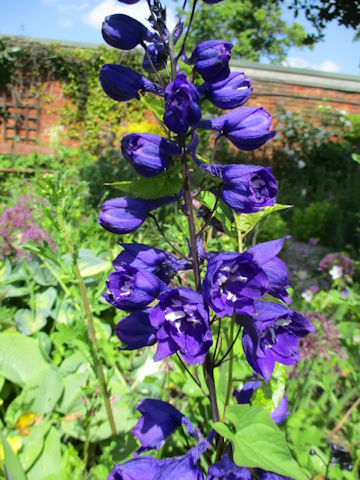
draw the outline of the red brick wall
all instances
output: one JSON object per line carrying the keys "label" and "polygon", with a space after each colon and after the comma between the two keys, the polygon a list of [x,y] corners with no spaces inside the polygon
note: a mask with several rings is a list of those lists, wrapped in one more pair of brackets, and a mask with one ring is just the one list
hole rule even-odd
{"label": "red brick wall", "polygon": [[[287,83],[277,81],[275,71],[274,80],[266,81],[255,78],[253,82],[253,95],[247,105],[254,106],[262,106],[270,112],[275,113],[276,108],[282,103],[285,108],[291,110],[298,110],[308,113],[310,117],[315,114],[318,105],[326,105],[350,113],[360,113],[360,77],[355,77],[355,82],[359,85],[358,91],[349,91],[333,88],[325,88]],[[71,104],[70,100],[65,96],[59,82],[53,81],[42,85],[41,92],[35,92],[39,97],[39,119],[38,132],[30,132],[32,139],[28,141],[20,141],[8,140],[4,139],[4,124],[0,125],[0,153],[12,152],[21,154],[25,154],[35,151],[42,153],[51,153],[51,128],[59,125],[61,117],[61,111],[65,104]],[[66,138],[66,129],[60,133],[62,143],[69,146],[77,146],[76,142]],[[20,128],[18,134],[23,135],[25,131]],[[258,73],[261,77],[261,71],[258,66]],[[8,103],[13,99],[7,98]],[[295,69],[291,69],[293,76]],[[301,69],[298,74],[302,75]],[[2,97],[0,91],[0,102]],[[11,108],[10,113],[15,110]],[[354,77],[350,77],[353,82]],[[309,77],[311,82],[311,74]]]}

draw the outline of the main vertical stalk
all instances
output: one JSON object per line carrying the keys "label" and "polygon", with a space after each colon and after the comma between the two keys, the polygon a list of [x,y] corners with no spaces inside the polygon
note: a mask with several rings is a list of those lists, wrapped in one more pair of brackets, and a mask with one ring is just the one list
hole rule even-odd
{"label": "main vertical stalk", "polygon": [[[197,248],[197,235],[193,213],[192,195],[189,174],[189,169],[186,156],[185,147],[185,139],[182,135],[179,141],[184,150],[182,158],[182,169],[184,190],[185,210],[188,220],[190,239],[190,243],[195,289],[201,293],[201,281],[199,263]],[[219,414],[216,396],[216,392],[213,372],[214,370],[209,353],[206,357],[204,365],[204,371],[209,392],[209,397],[211,408],[213,421],[215,422],[219,421]]]}

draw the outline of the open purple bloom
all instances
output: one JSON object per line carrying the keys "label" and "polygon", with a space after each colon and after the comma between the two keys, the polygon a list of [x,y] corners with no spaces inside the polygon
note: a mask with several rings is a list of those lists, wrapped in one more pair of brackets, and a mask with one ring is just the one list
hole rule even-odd
{"label": "open purple bloom", "polygon": [[191,364],[202,364],[212,344],[212,338],[207,309],[205,305],[201,294],[188,288],[180,287],[178,288],[165,291],[160,295],[158,304],[154,307],[150,313],[150,321],[153,327],[157,329],[156,335],[158,341],[158,345],[154,360],[158,361],[179,351],[186,361]]}
{"label": "open purple bloom", "polygon": [[110,474],[108,475],[107,480],[155,480],[155,479],[163,467],[164,468],[171,459],[166,459],[160,460],[150,456],[139,457],[139,456],[121,464],[116,465]]}
{"label": "open purple bloom", "polygon": [[301,314],[283,305],[269,302],[254,302],[255,312],[251,317],[242,317],[241,320],[244,326],[243,339],[243,347],[246,358],[248,362],[255,372],[264,377],[266,381],[269,381],[275,366],[275,361],[285,365],[293,365],[299,361],[299,339],[304,337],[309,333],[313,333],[315,329],[311,323]]}
{"label": "open purple bloom", "polygon": [[168,285],[178,270],[187,270],[191,269],[191,263],[184,259],[178,260],[171,253],[144,244],[132,243],[122,243],[120,244],[124,249],[116,258],[113,263],[115,270],[124,263],[131,265],[139,269],[144,269],[150,271]]}
{"label": "open purple bloom", "polygon": [[284,262],[276,256],[278,255],[283,246],[285,240],[289,238],[289,236],[279,239],[266,242],[254,246],[246,251],[251,254],[256,262],[261,265],[268,279],[267,293],[289,304],[292,300],[289,296],[286,289],[291,285],[288,279],[288,270]]}
{"label": "open purple bloom", "polygon": [[117,271],[110,273],[106,285],[110,293],[104,293],[103,295],[106,300],[115,307],[125,311],[132,312],[143,309],[158,297],[161,292],[167,286],[161,280],[150,272],[145,270],[141,270],[129,265],[125,264],[118,267]]}
{"label": "open purple bloom", "polygon": [[124,197],[108,200],[101,205],[101,210],[98,219],[98,223],[106,230],[116,234],[126,234],[134,231],[142,225],[151,211],[159,207],[176,201],[176,197],[171,197],[167,196],[154,200],[146,200],[138,198]]}
{"label": "open purple bloom", "polygon": [[212,40],[199,43],[194,49],[188,63],[194,64],[195,71],[199,73],[205,81],[212,82],[216,82],[225,79],[230,74],[229,62],[231,55],[232,44],[221,40]]}
{"label": "open purple bloom", "polygon": [[206,479],[207,480],[251,480],[251,474],[249,469],[244,467],[239,466],[234,463],[227,452],[222,457],[220,461],[214,464],[210,465]]}
{"label": "open purple bloom", "polygon": [[129,134],[122,138],[121,144],[121,148],[123,155],[130,163],[139,174],[148,177],[156,175],[164,171],[169,165],[171,161],[171,157],[175,155],[180,155],[182,152],[181,148],[175,144],[171,144],[167,139],[154,134],[146,133],[141,134]]}
{"label": "open purple bloom", "polygon": [[173,132],[180,134],[185,134],[189,127],[193,125],[201,119],[201,111],[199,106],[200,96],[196,87],[192,83],[188,81],[184,73],[179,73],[173,82],[168,85],[165,90],[165,113],[163,119],[166,126]]}
{"label": "open purple bloom", "polygon": [[275,179],[270,172],[272,169],[254,165],[244,165],[238,164],[224,165],[208,164],[200,162],[197,165],[204,171],[223,180],[223,183],[220,197],[227,205],[238,213],[252,213],[261,210],[265,207],[274,205],[277,194],[277,184]]}
{"label": "open purple bloom", "polygon": [[227,110],[236,108],[242,105],[250,98],[252,91],[251,84],[252,80],[243,73],[239,72],[232,72],[223,80],[215,82],[205,82],[198,88],[199,92],[212,103],[219,108]]}
{"label": "open purple bloom", "polygon": [[144,399],[136,408],[142,415],[133,429],[132,432],[138,439],[142,447],[136,452],[139,453],[155,448],[157,449],[161,448],[167,438],[175,431],[177,427],[181,425],[184,415],[169,403],[155,399]]}
{"label": "open purple bloom", "polygon": [[122,343],[127,346],[119,349],[122,350],[133,350],[152,345],[156,342],[155,328],[150,324],[149,316],[150,308],[145,310],[135,311],[126,317],[122,318],[115,327],[115,333]]}
{"label": "open purple bloom", "polygon": [[[249,249],[243,253],[232,252],[218,253],[211,253],[208,257],[207,271],[203,281],[203,294],[205,301],[214,311],[218,317],[230,316],[234,313],[252,314],[253,310],[253,301],[259,299],[266,293],[286,299],[286,289],[289,285],[286,267],[281,260],[276,257],[284,242],[285,238],[263,243]],[[279,266],[280,270],[278,275],[273,266]]]}
{"label": "open purple bloom", "polygon": [[235,146],[241,150],[249,151],[254,150],[260,147],[265,143],[276,135],[276,130],[270,131],[269,129],[272,122],[272,116],[264,108],[250,107],[245,107],[236,109],[221,116],[210,120],[201,120],[194,125],[198,128],[214,130],[227,137]]}
{"label": "open purple bloom", "polygon": [[114,14],[106,17],[102,25],[102,34],[104,39],[109,45],[122,50],[131,50],[144,41],[153,42],[157,37],[157,35],[149,31],[145,26],[135,19],[129,16],[122,14]]}
{"label": "open purple bloom", "polygon": [[138,73],[124,66],[115,64],[104,64],[100,70],[99,79],[104,92],[111,98],[119,102],[134,99],[140,99],[139,91],[143,93],[149,92],[159,96],[164,96],[164,89],[159,85],[152,82]]}
{"label": "open purple bloom", "polygon": [[217,254],[210,254],[207,267],[207,271],[203,283],[203,295],[206,302],[220,318],[226,316],[230,316],[235,312],[251,313],[253,310],[253,301],[262,297],[266,292],[267,283],[267,278],[262,268],[253,259],[248,253],[226,252]]}
{"label": "open purple bloom", "polygon": [[286,394],[285,392],[284,395],[282,399],[274,411],[271,412],[270,416],[273,421],[278,425],[285,421],[290,415],[289,406]]}
{"label": "open purple bloom", "polygon": [[[148,55],[145,52],[142,63],[142,67],[148,72],[153,73],[153,66],[157,72],[165,68],[167,61],[168,55],[167,51],[165,47],[162,43],[152,43],[146,47]],[[151,60],[152,66],[149,60],[148,54]]]}

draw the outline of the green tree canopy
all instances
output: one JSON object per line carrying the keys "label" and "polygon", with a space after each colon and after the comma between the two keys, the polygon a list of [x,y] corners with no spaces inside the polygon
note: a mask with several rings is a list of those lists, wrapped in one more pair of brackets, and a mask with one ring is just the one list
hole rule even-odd
{"label": "green tree canopy", "polygon": [[284,60],[290,47],[295,46],[305,46],[307,37],[304,28],[298,23],[289,24],[281,18],[282,11],[279,2],[275,0],[227,0],[214,5],[209,5],[203,2],[199,2],[197,13],[193,21],[187,49],[190,51],[196,44],[209,38],[218,39],[225,38],[233,43],[232,58],[239,58],[250,61],[258,61],[262,54],[274,62],[280,62]]}

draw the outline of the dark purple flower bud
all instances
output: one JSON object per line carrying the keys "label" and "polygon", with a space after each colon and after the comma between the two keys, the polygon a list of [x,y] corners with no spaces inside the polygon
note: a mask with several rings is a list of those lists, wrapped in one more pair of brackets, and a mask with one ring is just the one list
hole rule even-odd
{"label": "dark purple flower bud", "polygon": [[115,270],[124,263],[131,265],[139,269],[144,269],[150,271],[163,281],[164,283],[169,284],[171,279],[176,275],[177,271],[182,270],[188,270],[192,268],[191,263],[184,259],[178,260],[168,252],[144,244],[130,243],[131,244],[121,243],[120,245],[125,249],[116,257],[113,263]]}
{"label": "dark purple flower bud", "polygon": [[122,50],[131,50],[144,41],[153,42],[157,37],[157,35],[149,31],[145,26],[135,19],[129,16],[122,14],[115,14],[106,17],[102,25],[102,34],[104,39],[109,45]]}
{"label": "dark purple flower bud", "polygon": [[137,3],[140,0],[117,0],[121,3],[128,4],[128,5]]}
{"label": "dark purple flower bud", "polygon": [[195,48],[189,60],[189,63],[194,64],[194,68],[203,78],[206,82],[216,82],[225,79],[230,74],[229,62],[231,55],[232,44],[221,40],[211,40],[199,43]]}
{"label": "dark purple flower bud", "polygon": [[299,361],[299,339],[315,331],[313,325],[301,314],[283,305],[269,302],[254,302],[255,311],[254,314],[247,318],[241,318],[244,325],[243,340],[243,347],[246,358],[248,362],[255,372],[264,377],[267,383],[271,376],[276,362],[286,365],[293,365]]}
{"label": "dark purple flower bud", "polygon": [[169,143],[167,139],[154,134],[145,133],[143,134],[131,134],[124,137],[121,142],[121,148],[123,155],[131,164],[138,173],[146,177],[150,177],[158,174],[165,170],[169,165],[171,161],[171,156],[176,155],[181,155],[182,149],[175,144]]}
{"label": "dark purple flower bud", "polygon": [[117,308],[130,312],[144,309],[148,305],[158,297],[160,293],[166,286],[161,280],[150,272],[143,270],[139,270],[131,265],[124,264],[109,275],[106,285],[110,293],[104,293],[103,296],[108,302]]}
{"label": "dark purple flower bud", "polygon": [[102,87],[104,91],[108,96],[117,101],[127,101],[135,98],[140,100],[139,91],[143,93],[149,92],[159,96],[164,96],[164,89],[159,85],[150,81],[138,73],[128,68],[121,65],[111,64],[106,64],[101,67],[99,78]]}
{"label": "dark purple flower bud", "polygon": [[168,197],[162,197],[156,200],[146,200],[138,198],[122,197],[106,201],[101,206],[101,210],[98,219],[98,223],[106,230],[116,234],[126,234],[134,231],[141,226],[151,211],[161,206],[174,202],[178,198],[166,196]]}
{"label": "dark purple flower bud", "polygon": [[184,73],[179,73],[173,82],[168,85],[165,90],[165,113],[163,119],[166,126],[173,132],[180,134],[185,134],[189,127],[193,125],[199,121],[201,117],[201,111],[199,105],[200,97],[197,88],[192,83],[188,81]]}
{"label": "dark purple flower bud", "polygon": [[133,429],[132,432],[138,439],[142,447],[136,452],[139,453],[144,452],[148,450],[156,448],[157,450],[162,447],[166,440],[183,422],[184,415],[180,413],[177,409],[170,404],[161,400],[151,399],[144,399],[136,408],[142,415]]}
{"label": "dark purple flower bud", "polygon": [[197,161],[198,166],[204,171],[223,180],[223,183],[220,197],[227,205],[238,213],[252,213],[261,210],[265,207],[274,205],[277,194],[277,184],[275,179],[270,172],[272,169],[254,165],[243,165],[239,164],[223,165],[208,164]]}
{"label": "dark purple flower bud", "polygon": [[127,346],[119,349],[122,350],[133,350],[152,345],[156,342],[155,330],[150,323],[149,316],[150,309],[145,309],[147,310],[134,312],[119,321],[115,328],[115,333],[122,343]]}
{"label": "dark purple flower bud", "polygon": [[246,77],[244,73],[236,72],[232,72],[226,79],[218,81],[214,83],[204,82],[198,89],[200,93],[212,103],[219,108],[227,110],[241,106],[250,98],[252,91],[251,85],[252,79]]}
{"label": "dark purple flower bud", "polygon": [[260,147],[270,139],[276,135],[276,130],[270,131],[269,128],[272,122],[272,116],[264,108],[250,107],[244,107],[232,111],[211,120],[202,120],[195,125],[196,128],[207,129],[218,131],[220,135],[224,135],[238,148],[242,150],[249,151],[254,150]]}
{"label": "dark purple flower bud", "polygon": [[287,294],[286,289],[289,285],[287,277],[287,270],[285,264],[276,257],[284,242],[285,238],[263,243],[249,249],[245,253],[230,252],[210,254],[208,258],[207,271],[203,281],[203,294],[205,301],[214,311],[218,317],[231,316],[234,312],[251,314],[253,310],[253,302],[267,293],[283,299]]}
{"label": "dark purple flower bud", "polygon": [[[205,2],[203,3],[212,4],[216,4],[221,2],[222,1],[224,0],[202,0]],[[122,1],[124,0],[120,0],[118,1]]]}
{"label": "dark purple flower bud", "polygon": [[[164,45],[160,43],[153,43],[146,47],[148,55],[145,52],[142,63],[142,67],[147,71],[153,74],[153,66],[157,72],[165,68],[167,62],[168,54],[166,49]],[[151,60],[152,66],[149,60],[148,54]]]}
{"label": "dark purple flower bud", "polygon": [[222,457],[220,461],[214,464],[210,465],[206,479],[207,480],[251,480],[251,474],[249,469],[244,467],[240,467],[233,462],[228,453],[225,453]]}
{"label": "dark purple flower bud", "polygon": [[157,329],[158,348],[153,360],[158,361],[179,351],[186,361],[191,364],[202,364],[212,344],[212,338],[207,309],[205,305],[201,294],[188,288],[180,287],[179,288],[165,291],[160,295],[158,304],[154,307],[150,313],[150,323]]}
{"label": "dark purple flower bud", "polygon": [[107,480],[155,480],[162,468],[163,468],[173,459],[165,459],[161,460],[148,456],[134,458],[124,463],[116,465],[110,474],[108,475]]}

